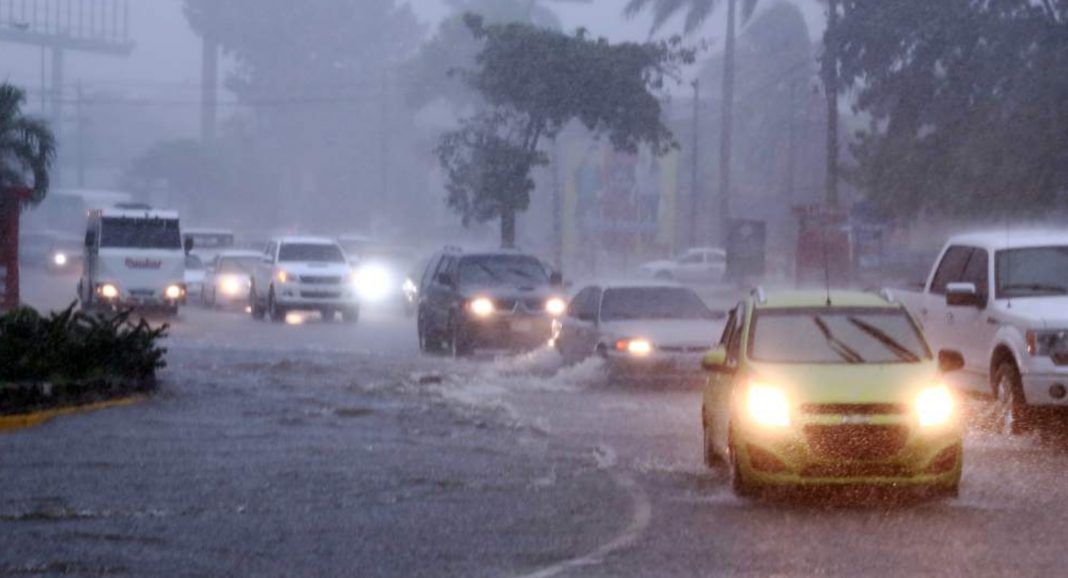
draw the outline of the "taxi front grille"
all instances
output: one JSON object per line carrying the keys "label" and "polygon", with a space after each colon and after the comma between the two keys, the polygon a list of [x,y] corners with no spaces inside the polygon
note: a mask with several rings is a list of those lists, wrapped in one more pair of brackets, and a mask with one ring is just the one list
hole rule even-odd
{"label": "taxi front grille", "polygon": [[904,446],[908,436],[908,427],[899,425],[843,424],[841,425],[809,425],[804,427],[804,434],[809,445],[816,454],[824,458],[863,461],[880,460],[892,457],[899,453]]}
{"label": "taxi front grille", "polygon": [[869,463],[847,463],[843,464],[827,464],[806,466],[801,472],[802,477],[823,478],[877,477],[906,477],[911,474],[906,467],[899,464]]}
{"label": "taxi front grille", "polygon": [[801,406],[802,413],[812,415],[900,415],[908,412],[908,405],[902,404],[869,403],[871,404],[805,404]]}

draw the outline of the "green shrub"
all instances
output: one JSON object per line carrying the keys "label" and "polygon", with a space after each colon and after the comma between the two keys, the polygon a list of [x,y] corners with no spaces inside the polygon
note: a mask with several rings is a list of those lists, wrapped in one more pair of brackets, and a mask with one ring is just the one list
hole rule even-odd
{"label": "green shrub", "polygon": [[20,308],[0,316],[0,383],[63,383],[118,380],[144,381],[154,379],[156,370],[165,366],[165,349],[157,345],[157,341],[166,335],[168,326],[153,328],[143,319],[132,323],[130,311],[108,316],[75,311],[73,306],[45,317],[31,308]]}

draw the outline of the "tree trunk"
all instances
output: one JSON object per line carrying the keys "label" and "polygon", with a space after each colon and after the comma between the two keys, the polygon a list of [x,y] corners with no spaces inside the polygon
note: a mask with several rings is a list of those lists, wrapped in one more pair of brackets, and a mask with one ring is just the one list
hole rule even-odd
{"label": "tree trunk", "polygon": [[516,226],[516,212],[514,208],[509,207],[502,209],[501,220],[501,244],[502,248],[507,249],[515,248]]}
{"label": "tree trunk", "polygon": [[17,195],[12,191],[0,189],[0,271],[4,272],[0,279],[0,311],[10,310],[18,307],[20,299],[19,290],[18,235],[19,213],[20,208]]}
{"label": "tree trunk", "polygon": [[828,17],[824,43],[823,72],[828,115],[827,138],[826,202],[829,207],[836,208],[839,204],[839,196],[838,185],[839,178],[838,107],[838,96],[839,80],[837,47],[835,35],[838,22],[838,0],[828,0]]}
{"label": "tree trunk", "polygon": [[729,231],[732,141],[735,68],[735,36],[737,0],[728,0],[727,24],[724,59],[722,122],[720,153],[720,237],[725,247]]}

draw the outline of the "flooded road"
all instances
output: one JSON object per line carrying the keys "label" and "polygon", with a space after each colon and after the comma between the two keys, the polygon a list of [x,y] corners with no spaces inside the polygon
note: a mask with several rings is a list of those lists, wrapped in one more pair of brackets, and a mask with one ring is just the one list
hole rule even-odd
{"label": "flooded road", "polygon": [[486,355],[463,361],[418,355],[413,322],[399,315],[367,313],[358,325],[324,324],[311,317],[298,326],[257,322],[242,314],[190,308],[173,325],[161,392],[140,405],[55,420],[38,428],[0,436],[0,575],[91,576],[904,576],[1058,576],[1068,557],[1061,543],[1068,525],[1068,454],[1062,444],[973,432],[967,438],[961,498],[934,502],[882,495],[832,499],[747,501],[734,498],[723,473],[701,465],[700,396],[693,388],[610,387],[595,361],[564,369],[550,349],[516,357]]}

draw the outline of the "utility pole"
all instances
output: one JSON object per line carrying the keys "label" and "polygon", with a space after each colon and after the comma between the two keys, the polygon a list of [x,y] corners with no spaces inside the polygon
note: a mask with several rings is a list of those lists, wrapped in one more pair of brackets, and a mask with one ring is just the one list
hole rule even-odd
{"label": "utility pole", "polygon": [[86,162],[85,126],[87,121],[85,116],[83,107],[84,95],[81,81],[79,80],[76,89],[76,135],[77,157],[77,184],[79,188],[84,188],[86,184],[85,174]]}
{"label": "utility pole", "polygon": [[837,208],[839,204],[838,179],[838,158],[839,154],[838,133],[838,89],[839,79],[836,36],[838,17],[838,0],[828,0],[828,23],[825,35],[823,62],[823,72],[828,114],[827,137],[826,204],[832,208]]}
{"label": "utility pole", "polygon": [[727,29],[724,58],[723,98],[722,111],[722,123],[720,153],[720,237],[725,247],[729,236],[731,168],[733,106],[735,73],[735,35],[737,0],[728,0]]}
{"label": "utility pole", "polygon": [[215,140],[217,123],[218,71],[219,45],[217,32],[218,26],[218,4],[215,0],[205,4],[206,14],[206,23],[202,40],[201,119],[201,143],[209,143]]}
{"label": "utility pole", "polygon": [[689,247],[697,247],[699,243],[697,227],[699,222],[698,215],[700,208],[699,163],[699,140],[700,124],[699,120],[700,108],[700,90],[699,79],[695,79],[692,84],[693,90],[692,146],[691,155],[691,185],[688,229],[689,233]]}

